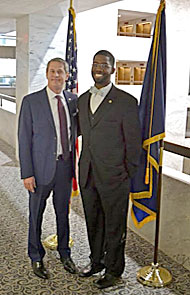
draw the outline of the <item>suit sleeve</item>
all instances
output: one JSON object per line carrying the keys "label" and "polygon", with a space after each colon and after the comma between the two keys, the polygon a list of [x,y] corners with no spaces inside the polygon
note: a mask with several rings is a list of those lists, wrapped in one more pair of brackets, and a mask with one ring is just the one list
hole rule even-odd
{"label": "suit sleeve", "polygon": [[32,128],[32,116],[29,102],[26,96],[23,100],[21,107],[19,116],[18,129],[18,136],[19,150],[19,154],[21,173],[21,177],[22,179],[34,176],[33,162],[32,159],[32,133],[33,135]]}
{"label": "suit sleeve", "polygon": [[79,96],[77,103],[77,111],[78,109],[77,118],[77,136],[80,136],[81,134],[80,126],[79,115],[80,109],[79,104],[80,98]]}
{"label": "suit sleeve", "polygon": [[140,157],[142,149],[141,130],[140,126],[139,117],[138,107],[136,99],[132,99],[132,100],[128,108],[128,110],[124,116],[123,121],[123,131],[126,150],[126,165],[128,172],[130,178],[133,178],[138,168],[139,164]]}

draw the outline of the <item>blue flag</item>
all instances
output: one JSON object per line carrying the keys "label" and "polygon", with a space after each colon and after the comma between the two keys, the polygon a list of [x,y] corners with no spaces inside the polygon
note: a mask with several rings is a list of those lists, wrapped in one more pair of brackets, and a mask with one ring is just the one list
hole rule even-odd
{"label": "blue flag", "polygon": [[69,10],[69,18],[67,35],[66,54],[66,60],[69,65],[69,77],[67,81],[66,82],[66,90],[75,93],[77,93],[78,89],[77,70],[77,48],[76,37],[75,22],[75,18],[76,16],[73,7],[70,7]]}
{"label": "blue flag", "polygon": [[139,113],[142,131],[142,143],[143,149],[141,157],[140,166],[136,175],[132,180],[131,192],[130,196],[133,204],[131,214],[135,225],[139,228],[143,226],[146,223],[156,218],[157,204],[158,174],[159,176],[159,165],[161,165],[161,155],[160,142],[165,136],[165,111],[166,89],[166,40],[165,17],[165,1],[163,0],[160,4],[157,14],[152,42],[148,60],[141,96],[139,108]]}

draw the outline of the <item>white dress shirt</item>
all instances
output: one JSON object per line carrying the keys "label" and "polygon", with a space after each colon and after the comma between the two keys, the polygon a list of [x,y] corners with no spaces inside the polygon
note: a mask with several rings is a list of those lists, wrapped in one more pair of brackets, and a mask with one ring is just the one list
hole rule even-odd
{"label": "white dress shirt", "polygon": [[63,153],[62,149],[60,131],[60,124],[58,111],[57,102],[57,98],[54,97],[57,95],[61,96],[61,100],[65,109],[67,121],[68,136],[69,144],[69,148],[71,151],[71,141],[70,143],[71,135],[71,123],[70,116],[68,108],[65,97],[64,96],[62,91],[59,95],[55,93],[47,86],[46,90],[47,92],[48,97],[52,113],[55,125],[57,137],[57,155],[59,155]]}
{"label": "white dress shirt", "polygon": [[90,108],[93,115],[97,109],[104,99],[106,95],[107,95],[110,90],[112,86],[112,85],[111,81],[107,86],[104,87],[99,89],[94,86],[89,89],[90,93],[92,93],[90,99]]}

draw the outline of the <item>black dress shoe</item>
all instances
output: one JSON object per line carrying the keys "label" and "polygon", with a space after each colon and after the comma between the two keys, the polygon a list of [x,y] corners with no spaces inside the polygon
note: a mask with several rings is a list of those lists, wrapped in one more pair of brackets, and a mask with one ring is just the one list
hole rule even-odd
{"label": "black dress shoe", "polygon": [[91,263],[89,264],[80,271],[79,274],[80,277],[89,277],[101,271],[105,268],[104,264],[100,263],[99,264],[93,263]]}
{"label": "black dress shoe", "polygon": [[117,280],[118,280],[118,277],[116,277],[112,275],[107,273],[107,275],[106,273],[103,277],[96,281],[94,283],[95,286],[100,289],[107,288],[115,285]]}
{"label": "black dress shoe", "polygon": [[32,260],[32,266],[34,274],[39,277],[44,279],[48,279],[49,277],[48,273],[44,266],[42,261],[33,262]]}
{"label": "black dress shoe", "polygon": [[70,257],[69,258],[65,258],[61,257],[60,259],[63,265],[65,270],[73,274],[79,273],[78,272],[78,270],[74,263]]}

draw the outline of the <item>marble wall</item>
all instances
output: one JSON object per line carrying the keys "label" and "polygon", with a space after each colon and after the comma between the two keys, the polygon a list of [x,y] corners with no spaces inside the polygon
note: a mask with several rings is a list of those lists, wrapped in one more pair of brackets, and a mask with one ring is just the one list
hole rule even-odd
{"label": "marble wall", "polygon": [[[15,130],[16,124],[16,117],[15,113],[4,110],[0,108],[0,135],[1,139],[2,139],[7,143],[13,147],[17,146],[16,145],[16,134]],[[6,127],[8,126],[9,128]]]}
{"label": "marble wall", "polygon": [[36,91],[40,89],[46,85],[46,67],[48,60],[57,56],[64,57],[65,53],[66,39],[66,25],[62,17],[56,17],[44,15],[31,14],[17,20],[17,45],[16,49],[17,61],[17,98],[19,102],[25,94]]}
{"label": "marble wall", "polygon": [[[190,67],[190,61],[189,57],[190,47],[190,17],[189,19],[190,11],[190,2],[187,0],[184,1],[180,0],[167,0],[166,12],[167,44],[167,63],[168,61],[167,70],[167,94],[166,117],[166,140],[190,147],[190,140],[185,138],[187,107],[190,106],[190,96],[188,96]],[[164,159],[164,165],[168,166],[179,171],[183,171],[183,158],[173,154],[167,154]]]}

